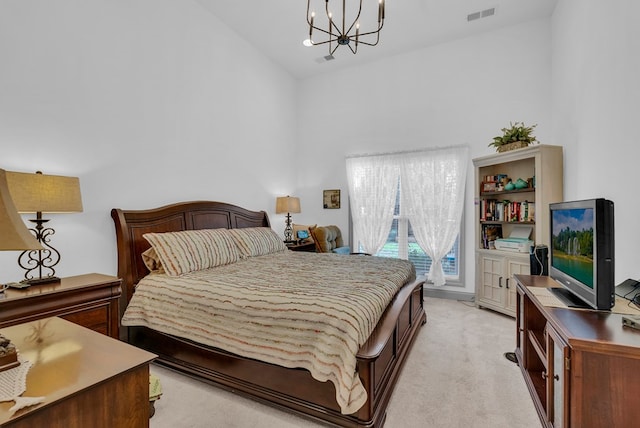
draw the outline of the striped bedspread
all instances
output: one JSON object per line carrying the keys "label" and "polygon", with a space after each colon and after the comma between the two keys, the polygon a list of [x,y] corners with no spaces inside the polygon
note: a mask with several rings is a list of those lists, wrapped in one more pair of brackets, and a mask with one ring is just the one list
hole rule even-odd
{"label": "striped bedspread", "polygon": [[291,368],[305,368],[319,381],[330,381],[336,386],[336,399],[343,414],[353,414],[367,401],[366,392],[356,372],[356,353],[369,336],[385,309],[401,286],[415,278],[415,269],[409,261],[388,258],[285,251],[251,258],[227,265],[174,277],[152,273],[140,281],[122,320],[124,326],[143,326],[225,350],[243,356]]}

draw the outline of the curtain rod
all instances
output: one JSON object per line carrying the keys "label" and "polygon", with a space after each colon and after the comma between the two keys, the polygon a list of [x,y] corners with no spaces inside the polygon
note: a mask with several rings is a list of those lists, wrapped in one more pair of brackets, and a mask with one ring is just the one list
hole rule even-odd
{"label": "curtain rod", "polygon": [[410,150],[391,152],[386,152],[370,153],[349,155],[345,156],[346,159],[355,158],[373,157],[378,156],[393,155],[397,155],[413,153],[418,153],[434,151],[439,150],[453,149],[458,148],[469,148],[469,146],[465,144],[459,145],[447,146]]}

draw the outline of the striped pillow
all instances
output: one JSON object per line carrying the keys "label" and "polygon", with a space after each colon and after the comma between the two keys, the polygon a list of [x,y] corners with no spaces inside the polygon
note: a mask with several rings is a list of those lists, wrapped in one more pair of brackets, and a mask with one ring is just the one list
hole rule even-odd
{"label": "striped pillow", "polygon": [[151,247],[144,251],[141,256],[145,265],[149,270],[151,272],[165,273],[162,263],[153,247]]}
{"label": "striped pillow", "polygon": [[239,249],[241,257],[245,258],[248,257],[264,255],[288,250],[282,239],[269,227],[257,227],[253,228],[230,229],[229,232],[231,234]]}
{"label": "striped pillow", "polygon": [[239,260],[240,256],[238,249],[227,229],[203,229],[176,232],[156,233],[149,233],[142,235],[153,247],[166,272],[170,276],[178,276],[189,272],[196,271],[233,263]]}

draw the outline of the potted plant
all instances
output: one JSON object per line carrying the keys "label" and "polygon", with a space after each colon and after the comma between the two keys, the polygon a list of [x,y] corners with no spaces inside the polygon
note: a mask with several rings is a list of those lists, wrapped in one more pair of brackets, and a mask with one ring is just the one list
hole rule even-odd
{"label": "potted plant", "polygon": [[488,145],[493,146],[500,152],[526,147],[530,144],[538,142],[537,138],[533,135],[533,131],[537,124],[531,126],[527,126],[522,122],[517,122],[511,123],[509,128],[503,128],[500,130],[504,133],[493,138],[493,142]]}

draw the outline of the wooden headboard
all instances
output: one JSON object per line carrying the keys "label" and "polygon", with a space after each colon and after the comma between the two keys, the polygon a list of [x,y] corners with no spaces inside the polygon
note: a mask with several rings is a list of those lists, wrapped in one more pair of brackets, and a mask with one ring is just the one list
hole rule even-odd
{"label": "wooden headboard", "polygon": [[122,280],[122,292],[120,303],[120,318],[132,296],[136,284],[149,272],[142,259],[141,254],[151,246],[143,237],[144,233],[154,232],[158,233],[188,230],[221,228],[270,227],[268,214],[264,211],[252,211],[226,203],[210,201],[194,201],[192,202],[183,202],[147,210],[125,210],[114,208],[111,213],[116,229],[118,260],[118,275]]}

